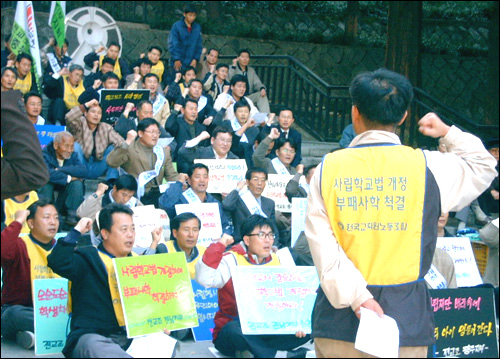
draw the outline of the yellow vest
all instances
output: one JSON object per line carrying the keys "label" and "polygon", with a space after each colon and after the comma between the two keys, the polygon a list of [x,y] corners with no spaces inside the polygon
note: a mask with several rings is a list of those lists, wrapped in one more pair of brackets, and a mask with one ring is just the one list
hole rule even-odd
{"label": "yellow vest", "polygon": [[68,78],[68,74],[63,76],[64,88],[64,98],[63,98],[65,105],[67,109],[71,109],[79,105],[78,99],[81,94],[85,91],[85,89],[83,85],[83,81],[80,81],[77,87],[73,87],[69,82]]}
{"label": "yellow vest", "polygon": [[151,73],[152,73],[158,76],[159,80],[160,84],[161,83],[163,74],[164,72],[164,65],[162,61],[160,59],[155,65],[151,67]]}
{"label": "yellow vest", "polygon": [[[239,265],[247,265],[245,266],[254,265],[259,265],[257,264],[251,263],[246,255],[242,255],[232,251],[230,252],[235,258],[238,266]],[[272,257],[271,261],[268,262],[260,265],[278,266],[281,266],[279,259],[279,258],[275,253],[271,253],[271,257]]]}
{"label": "yellow vest", "polygon": [[19,76],[14,86],[14,90],[20,90],[23,94],[23,95],[29,92],[32,86],[32,75],[30,71],[23,80]]}
{"label": "yellow vest", "polygon": [[[108,281],[114,310],[117,321],[120,326],[125,326],[125,321],[124,316],[123,309],[120,297],[118,283],[114,265],[111,257],[107,254],[97,249],[100,258],[105,266],[108,276]],[[139,256],[135,253],[131,252],[132,256]]]}
{"label": "yellow vest", "polygon": [[395,285],[413,282],[419,278],[422,248],[422,229],[426,174],[426,161],[422,151],[399,145],[383,145],[345,149],[329,154],[324,159],[321,175],[321,191],[335,237],[347,255],[361,273],[369,285]]}
{"label": "yellow vest", "polygon": [[[39,198],[36,191],[30,191],[24,202],[18,202],[13,198],[11,198],[4,200],[4,205],[5,223],[8,227],[15,219],[15,213],[19,210],[24,210],[28,208],[34,202],[38,201]],[[22,227],[20,234],[28,234],[31,232],[26,221]]]}
{"label": "yellow vest", "polygon": [[[119,58],[118,57],[115,61],[115,64],[113,72],[117,75],[120,80],[122,79],[122,75],[119,60]],[[99,61],[99,68],[101,68],[103,59],[107,56],[101,55]]]}
{"label": "yellow vest", "polygon": [[[195,278],[195,270],[196,264],[201,257],[202,259],[202,257],[206,250],[206,247],[197,244],[196,248],[198,249],[198,253],[197,257],[192,260],[193,261],[187,263],[188,269],[192,280]],[[174,240],[170,240],[166,242],[166,248],[167,246],[168,253],[173,253],[178,252],[174,245]]]}

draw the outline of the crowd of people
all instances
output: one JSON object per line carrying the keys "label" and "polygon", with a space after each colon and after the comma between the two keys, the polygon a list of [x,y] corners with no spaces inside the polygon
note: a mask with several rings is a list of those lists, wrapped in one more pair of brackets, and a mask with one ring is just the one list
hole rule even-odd
{"label": "crowd of people", "polygon": [[[436,248],[436,237],[446,236],[440,216],[461,209],[480,197],[486,220],[482,235],[491,248],[486,280],[498,288],[498,140],[487,143],[487,150],[479,138],[443,123],[436,114],[428,114],[419,121],[421,134],[440,139],[439,151],[422,151],[403,146],[395,132],[407,116],[413,93],[412,85],[402,76],[384,69],[358,75],[351,84],[352,125],[344,131],[340,150],[327,154],[320,165],[303,166],[301,133],[294,128],[294,109],[282,107],[272,114],[266,88],[250,64],[251,52],[242,48],[231,64],[220,63],[218,49],[204,49],[195,7],[187,5],[182,19],[173,25],[168,40],[169,61],[162,58],[162,46],[152,46],[132,65],[120,56],[120,44],[112,43],[86,55],[83,64],[75,64],[67,55],[68,41],[61,47],[52,39],[42,50],[44,73],[41,88],[50,102],[46,118],[42,117],[42,97],[31,71],[33,60],[29,54],[9,55],[8,37],[2,55],[1,85],[2,109],[2,335],[29,349],[34,344],[33,279],[63,277],[71,280],[72,310],[71,329],[63,352],[66,357],[129,357],[125,350],[128,344],[119,294],[114,284],[112,258],[184,251],[192,279],[207,287],[219,288],[219,305],[213,333],[215,348],[225,355],[240,357],[305,357],[307,349],[300,346],[314,338],[317,357],[340,357],[360,355],[353,345],[362,307],[393,316],[400,328],[400,356],[423,357],[435,338],[425,277],[431,265],[442,271],[447,287],[455,287],[453,263]],[[297,265],[316,265],[320,280],[310,336],[300,330],[294,335],[243,335],[232,280],[232,269],[239,265],[281,265],[275,250],[288,247]],[[270,174],[292,176],[285,189],[286,198],[308,198],[306,226],[292,249],[290,215],[276,210],[274,201],[262,195]],[[145,205],[165,210],[170,220],[171,238],[164,243],[161,227],[152,231],[150,248],[134,248],[133,208]],[[244,160],[248,169],[243,181],[221,193],[208,193],[209,168],[195,160]],[[216,203],[223,230],[208,248],[197,244],[202,220],[192,213],[177,214],[176,204]],[[115,123],[104,123],[101,102],[101,89],[149,89],[150,99],[127,105]],[[68,130],[59,132],[41,151],[33,125],[42,124],[64,125]],[[85,199],[85,180],[99,179],[97,190]],[[352,187],[359,186],[364,195],[353,198]],[[380,228],[388,222],[399,229],[389,232]],[[171,332],[172,336],[183,340],[187,332]],[[62,231],[69,234],[56,241],[56,234]]]}

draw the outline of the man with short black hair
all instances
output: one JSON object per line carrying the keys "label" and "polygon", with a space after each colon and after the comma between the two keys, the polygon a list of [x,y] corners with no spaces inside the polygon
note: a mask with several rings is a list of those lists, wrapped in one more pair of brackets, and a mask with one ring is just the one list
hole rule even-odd
{"label": "man with short black hair", "polygon": [[[128,64],[125,60],[119,57],[121,47],[119,43],[112,41],[109,45],[107,49],[103,46],[102,46],[94,52],[91,52],[84,57],[84,63],[90,68],[92,68],[94,73],[100,70],[102,71],[103,64],[106,57],[114,60],[113,68],[112,70],[118,77],[120,81],[123,81],[128,74],[130,73]],[[100,53],[105,50],[107,51],[105,55],[97,55]]]}
{"label": "man with short black hair", "polygon": [[127,75],[126,79],[126,83],[124,87],[126,89],[143,89],[143,84],[142,79],[146,74],[151,73],[152,63],[148,58],[141,58],[136,62],[134,69],[134,73]]}
{"label": "man with short black hair", "polygon": [[202,48],[202,57],[206,57],[199,61],[196,67],[196,78],[200,80],[205,84],[206,79],[211,76],[214,72],[216,68],[219,56],[219,50],[215,48],[210,48],[207,52],[207,48]]}
{"label": "man with short black hair", "polygon": [[26,114],[29,120],[35,125],[45,125],[45,119],[41,116],[43,99],[41,95],[37,92],[28,92],[23,96],[25,108],[26,110]]}
{"label": "man with short black hair", "polygon": [[81,105],[94,99],[100,102],[101,100],[101,94],[103,89],[109,90],[118,89],[120,81],[117,75],[110,71],[102,75],[102,77],[100,80],[96,80],[93,85],[86,88],[84,92],[78,97],[78,101]]}
{"label": "man with short black hair", "polygon": [[[279,129],[273,128],[268,136],[263,140],[262,140],[252,156],[253,161],[256,166],[262,167],[267,169],[268,173],[272,174],[287,175],[295,175],[297,172],[296,168],[291,165],[294,159],[297,149],[297,145],[293,138],[280,138]],[[269,148],[272,142],[276,143],[274,145],[276,157],[272,160],[266,157]]]}
{"label": "man with short black hair", "polygon": [[[154,45],[149,48],[147,55],[147,58],[152,62],[151,73],[157,75],[161,84],[163,84],[166,82],[166,78],[165,67],[164,63],[161,59],[162,53],[163,52],[161,47]],[[142,58],[144,54],[141,54]]]}
{"label": "man with short black hair", "polygon": [[[250,98],[245,95],[247,87],[247,83],[245,77],[240,74],[236,74],[231,78],[230,85],[230,91],[228,92],[229,89],[225,88],[221,94],[216,98],[214,105],[214,109],[219,112],[221,109],[226,108],[226,111],[223,118],[225,120],[232,120],[235,116],[233,107],[236,102],[244,99],[248,104],[250,108],[250,118],[253,118],[259,111]],[[229,106],[227,106],[227,102],[231,102]]]}
{"label": "man with short black hair", "polygon": [[221,63],[216,65],[215,72],[209,72],[206,77],[202,80],[203,84],[203,88],[215,101],[220,94],[224,92],[224,88],[229,88],[230,84],[228,80],[228,76],[229,66]]}
{"label": "man with short black hair", "polygon": [[18,77],[18,73],[16,68],[12,67],[3,67],[1,70],[1,91],[8,91],[13,90],[16,83]]}
{"label": "man with short black hair", "polygon": [[143,78],[143,89],[150,90],[150,96],[149,100],[153,106],[153,115],[148,117],[153,117],[159,123],[161,127],[164,127],[170,114],[171,114],[170,107],[168,100],[163,95],[160,87],[159,80],[158,76],[152,73],[148,73]]}
{"label": "man with short black hair", "polygon": [[23,95],[29,92],[37,90],[36,79],[32,76],[31,69],[33,61],[31,55],[21,52],[16,56],[15,66],[17,70],[18,76],[16,83],[13,90],[20,90]]}
{"label": "man with short black hair", "polygon": [[[109,57],[105,57],[102,61],[102,63],[99,70],[97,70],[97,65],[95,68],[90,74],[85,77],[84,84],[85,90],[92,86],[96,89],[96,90],[100,88],[102,83],[101,80],[104,74],[112,72],[117,61]],[[117,77],[118,79],[118,74]]]}

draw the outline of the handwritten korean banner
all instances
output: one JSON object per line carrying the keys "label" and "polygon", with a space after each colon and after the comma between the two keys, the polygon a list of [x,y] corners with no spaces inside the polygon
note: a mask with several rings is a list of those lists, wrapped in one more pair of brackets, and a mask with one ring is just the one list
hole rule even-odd
{"label": "handwritten korean banner", "polygon": [[293,247],[299,236],[301,232],[305,230],[305,226],[307,206],[307,198],[292,198],[292,208],[291,241],[291,246]]}
{"label": "handwritten korean banner", "polygon": [[[130,102],[136,105],[141,101],[145,100],[149,100],[150,90],[131,90],[115,89],[109,90],[103,89],[101,92],[100,102],[102,110],[102,117],[101,121],[109,124],[114,125],[125,109],[127,103]],[[129,117],[136,117],[136,107],[129,113]]]}
{"label": "handwritten korean banner", "polygon": [[211,244],[213,239],[219,239],[222,235],[222,227],[218,203],[199,203],[197,204],[179,204],[175,205],[177,215],[178,214],[190,212],[196,215],[201,220],[201,227],[197,244],[207,247]]}
{"label": "handwritten korean banner", "polygon": [[35,125],[35,130],[36,130],[41,147],[43,148],[52,141],[54,140],[56,133],[61,132],[66,130],[66,126],[52,125]]}
{"label": "handwritten korean banner", "polygon": [[457,285],[459,287],[475,286],[483,283],[475,259],[470,242],[470,239],[466,237],[438,237],[437,242],[437,247],[446,251],[452,258],[454,262],[456,275]]}
{"label": "handwritten korean banner", "polygon": [[316,293],[319,283],[315,267],[293,267],[289,268],[268,266],[238,266],[233,274],[233,280],[238,308],[246,308],[239,313],[243,334],[294,334],[300,330],[311,334],[311,315],[316,297]]}
{"label": "handwritten korean banner", "polygon": [[196,308],[198,315],[199,327],[192,327],[193,334],[195,341],[212,341],[212,337],[213,329],[215,326],[214,322],[215,314],[218,310],[218,291],[214,288],[206,288],[197,283],[195,280],[191,280],[193,289]]}
{"label": "handwritten korean banner", "polygon": [[69,300],[68,280],[64,278],[54,278],[50,279],[34,279],[34,318],[36,339],[35,346],[35,355],[42,355],[60,353],[65,345],[69,318],[68,298]]}
{"label": "handwritten korean banner", "polygon": [[206,159],[196,159],[193,163],[204,163],[209,169],[209,182],[207,192],[210,193],[228,193],[235,189],[239,181],[244,181],[247,168],[245,160],[241,159],[228,159],[224,160]]}
{"label": "handwritten korean banner", "polygon": [[261,195],[271,199],[275,202],[275,210],[288,213],[292,212],[292,206],[285,194],[286,186],[293,176],[291,175],[286,175],[270,174],[265,188]]}
{"label": "handwritten korean banner", "polygon": [[435,326],[434,335],[437,343],[429,348],[427,357],[472,357],[477,358],[498,357],[498,349],[493,288],[459,288],[457,289],[441,289],[429,290],[431,298],[431,306],[434,312]]}
{"label": "handwritten korean banner", "polygon": [[122,304],[124,311],[127,333],[129,338],[163,331],[163,329],[174,330],[198,326],[198,316],[196,310],[191,283],[184,252],[160,254],[145,256],[118,258],[113,259],[117,276]]}

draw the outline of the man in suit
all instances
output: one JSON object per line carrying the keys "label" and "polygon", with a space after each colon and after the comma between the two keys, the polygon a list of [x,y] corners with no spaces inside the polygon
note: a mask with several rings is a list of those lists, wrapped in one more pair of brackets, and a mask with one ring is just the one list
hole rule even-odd
{"label": "man in suit", "polygon": [[178,167],[180,171],[185,172],[191,166],[192,166],[195,159],[240,159],[230,151],[233,141],[233,132],[223,126],[219,126],[214,129],[211,140],[211,146],[204,147],[198,146],[200,142],[205,140],[210,139],[210,135],[205,131],[195,138],[189,141],[186,141],[180,149],[178,154],[180,160],[178,163]]}
{"label": "man in suit", "polygon": [[[234,228],[234,243],[238,243],[242,240],[241,227],[246,218],[253,214],[258,214],[270,219],[273,224],[273,233],[279,233],[275,220],[275,204],[273,200],[262,196],[262,192],[264,191],[268,177],[268,173],[264,168],[254,167],[247,171],[245,178],[245,182],[239,182],[236,189],[231,192],[222,202],[223,208],[226,212],[231,214]],[[275,243],[279,243],[278,235]],[[243,189],[246,183],[248,189]]]}
{"label": "man in suit", "polygon": [[[128,132],[127,138],[123,143],[110,153],[107,159],[108,165],[112,167],[121,167],[128,173],[138,179],[138,189],[137,194],[139,198],[144,205],[152,204],[158,207],[158,200],[160,193],[159,187],[164,179],[168,181],[176,181],[179,173],[173,168],[169,147],[163,148],[157,144],[160,134],[159,125],[157,121],[152,118],[146,118],[139,122],[137,126],[137,132],[132,130]],[[140,138],[136,141],[137,136]]]}

